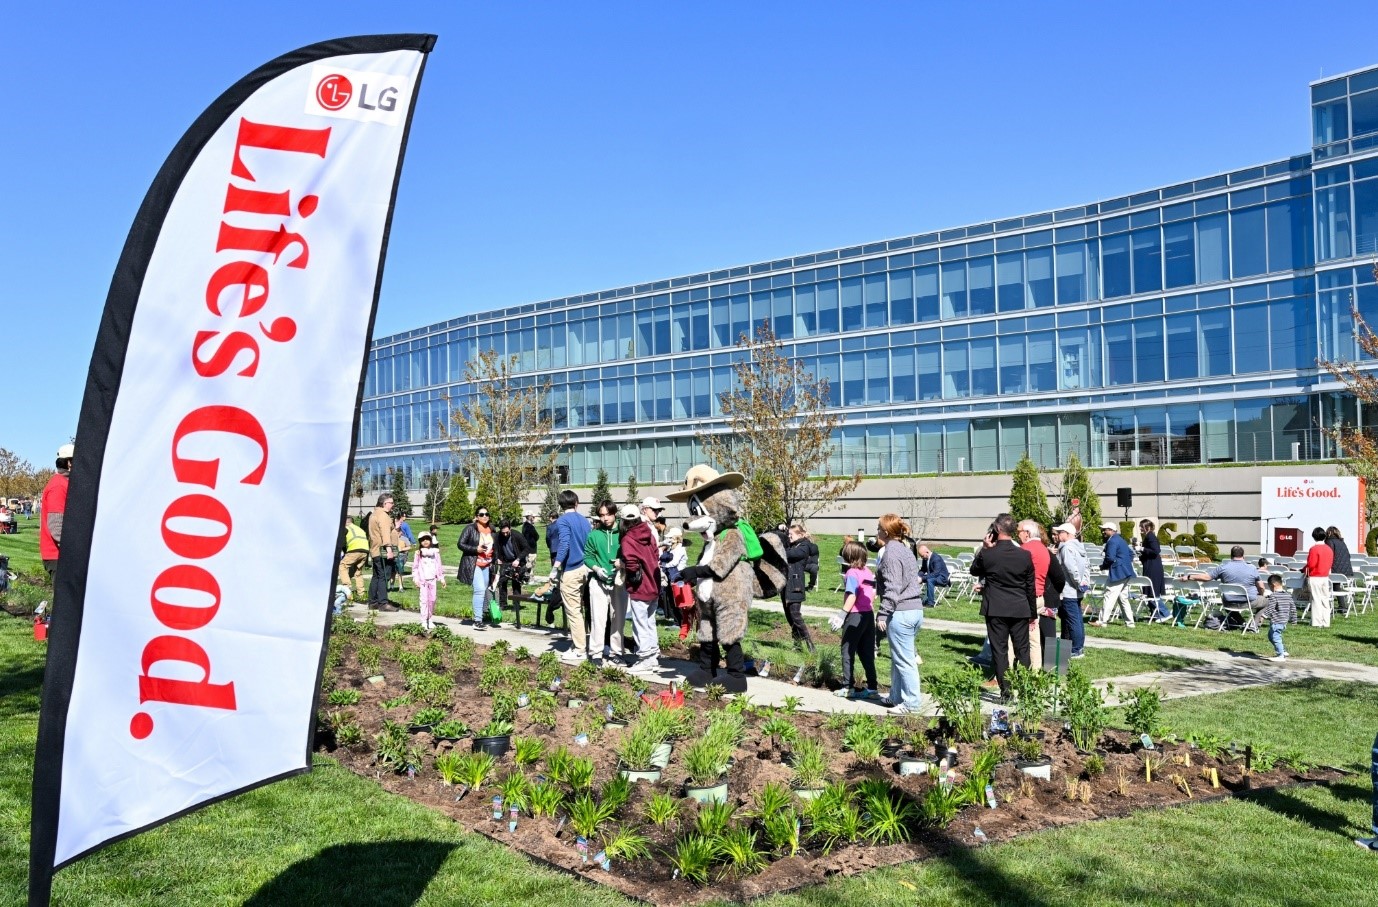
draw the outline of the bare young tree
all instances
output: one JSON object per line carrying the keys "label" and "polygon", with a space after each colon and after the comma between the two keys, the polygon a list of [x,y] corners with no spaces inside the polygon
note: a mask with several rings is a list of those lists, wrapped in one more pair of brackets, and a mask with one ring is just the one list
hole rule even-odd
{"label": "bare young tree", "polygon": [[[727,432],[701,431],[697,437],[708,458],[722,467],[739,471],[747,478],[747,494],[774,496],[786,522],[807,519],[836,505],[838,501],[856,490],[862,479],[861,471],[839,477],[832,472],[833,434],[841,422],[841,413],[829,411],[829,386],[827,380],[817,378],[798,361],[786,357],[768,322],[762,322],[752,337],[740,336],[736,347],[742,354],[734,366],[736,388],[718,396],[727,424]],[[747,502],[754,512],[762,512],[763,501]]]}
{"label": "bare young tree", "polygon": [[1215,516],[1215,496],[1201,486],[1197,481],[1188,482],[1179,492],[1171,496],[1172,503],[1176,513],[1185,518],[1185,528],[1189,530],[1198,522],[1203,522]]}
{"label": "bare young tree", "polygon": [[452,404],[449,445],[464,468],[482,480],[487,477],[495,498],[494,510],[498,516],[520,519],[522,502],[526,489],[543,484],[557,468],[562,446],[554,434],[554,419],[548,403],[550,383],[521,379],[516,373],[516,356],[501,357],[489,349],[468,365],[464,380],[475,387],[478,395],[470,406]]}
{"label": "bare young tree", "polygon": [[928,478],[912,477],[907,479],[898,486],[898,498],[897,503],[902,514],[910,524],[915,539],[924,541],[935,531],[941,515],[943,490],[942,480],[938,477]]}

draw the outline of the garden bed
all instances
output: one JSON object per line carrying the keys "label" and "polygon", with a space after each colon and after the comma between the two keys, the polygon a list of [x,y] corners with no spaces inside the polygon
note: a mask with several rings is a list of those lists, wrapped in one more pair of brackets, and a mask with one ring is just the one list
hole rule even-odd
{"label": "garden bed", "polygon": [[[1255,749],[1232,751],[1222,739],[1159,743],[1154,752],[1164,760],[1148,782],[1139,739],[1116,731],[1100,735],[1094,757],[1077,752],[1061,725],[1045,723],[1041,752],[1051,760],[1051,781],[1030,779],[1005,758],[1005,743],[953,741],[958,754],[952,776],[897,773],[898,760],[920,751],[936,762],[957,729],[919,719],[888,721],[870,716],[801,713],[688,694],[684,706],[651,687],[620,671],[565,666],[521,652],[487,649],[461,637],[428,638],[405,626],[388,631],[344,620],[332,636],[322,696],[318,745],[353,771],[536,859],[654,904],[676,905],[723,898],[742,900],[818,883],[826,878],[924,858],[1050,828],[1306,781],[1329,781],[1340,774]],[[471,755],[471,736],[439,741],[433,731],[408,731],[411,725],[463,722],[434,728],[450,734],[491,732],[495,713],[512,724],[512,749],[492,761],[483,780],[466,786],[461,779],[481,758]],[[619,753],[639,760],[637,741],[648,735],[671,742],[674,749],[657,783],[619,784]],[[702,805],[684,796],[689,775],[715,776],[725,768],[726,804]],[[792,787],[813,785],[819,775],[832,785],[817,800],[803,800]],[[500,819],[494,819],[494,796],[506,795]],[[578,847],[576,824],[586,832],[587,850]],[[987,780],[997,807],[985,805]],[[630,726],[605,728],[609,718]]]}

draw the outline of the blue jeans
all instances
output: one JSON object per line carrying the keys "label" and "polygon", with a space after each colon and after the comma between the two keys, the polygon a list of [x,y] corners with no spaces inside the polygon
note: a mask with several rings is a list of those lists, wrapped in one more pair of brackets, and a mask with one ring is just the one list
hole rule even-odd
{"label": "blue jeans", "polygon": [[1269,640],[1273,645],[1275,649],[1275,654],[1282,655],[1286,652],[1282,640],[1283,632],[1287,624],[1283,622],[1275,622],[1270,624],[1270,629],[1268,635]]}
{"label": "blue jeans", "polygon": [[492,569],[491,565],[487,567],[475,567],[473,578],[473,592],[472,603],[473,619],[476,623],[483,622],[487,603],[487,593]]}
{"label": "blue jeans", "polygon": [[1081,604],[1080,600],[1073,598],[1065,598],[1060,601],[1061,618],[1063,623],[1064,636],[1071,640],[1073,654],[1081,653],[1085,643],[1085,636]]}
{"label": "blue jeans", "polygon": [[890,702],[916,712],[921,706],[920,679],[915,656],[915,643],[916,637],[923,624],[923,609],[895,611],[890,617],[887,626],[887,634],[890,644],[892,665]]}
{"label": "blue jeans", "polygon": [[935,590],[938,584],[933,577],[926,576],[924,579],[926,589],[925,606],[932,606],[936,601]]}

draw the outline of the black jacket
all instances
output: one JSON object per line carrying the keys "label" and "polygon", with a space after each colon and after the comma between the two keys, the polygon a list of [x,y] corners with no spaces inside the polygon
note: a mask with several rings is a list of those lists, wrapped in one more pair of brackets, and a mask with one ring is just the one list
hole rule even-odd
{"label": "black jacket", "polygon": [[982,583],[982,604],[980,610],[981,616],[1008,617],[1032,619],[1036,616],[1035,574],[1031,555],[1011,540],[999,540],[993,548],[982,548],[975,558],[970,568],[970,573]]}
{"label": "black jacket", "polygon": [[819,563],[820,553],[817,544],[810,539],[805,540],[808,547],[808,556],[805,562],[804,572],[810,576],[816,576],[819,571]]}
{"label": "black jacket", "polygon": [[510,565],[524,562],[530,551],[523,532],[513,531],[507,537],[503,536],[501,530],[497,530],[494,537],[495,557],[499,564]]}
{"label": "black jacket", "polygon": [[790,544],[786,539],[785,551],[786,559],[786,571],[785,584],[781,594],[782,602],[801,602],[805,599],[806,571],[810,543],[804,538]]}
{"label": "black jacket", "polygon": [[533,553],[537,552],[540,539],[539,533],[533,523],[523,522],[521,529],[521,535],[526,542],[528,553]]}

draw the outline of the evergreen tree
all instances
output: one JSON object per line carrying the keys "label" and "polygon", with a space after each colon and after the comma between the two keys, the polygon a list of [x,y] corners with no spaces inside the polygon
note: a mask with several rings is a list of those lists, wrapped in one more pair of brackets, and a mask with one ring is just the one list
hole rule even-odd
{"label": "evergreen tree", "polygon": [[496,523],[496,495],[491,477],[484,470],[480,470],[479,479],[475,492],[473,504],[475,513],[486,508],[490,514],[490,522]]}
{"label": "evergreen tree", "polygon": [[394,516],[403,515],[411,516],[412,511],[412,505],[406,489],[405,475],[403,469],[393,469],[391,490],[394,500]]}
{"label": "evergreen tree", "polygon": [[639,505],[640,501],[639,490],[635,474],[631,472],[627,479],[627,494],[626,503]]}
{"label": "evergreen tree", "polygon": [[1089,475],[1076,453],[1072,452],[1069,457],[1062,481],[1061,501],[1055,518],[1059,523],[1070,521],[1074,511],[1079,511],[1082,521],[1081,541],[1099,543],[1102,537],[1099,529],[1102,519],[1099,496],[1094,489]]}
{"label": "evergreen tree", "polygon": [[423,508],[424,518],[427,523],[433,523],[438,521],[440,507],[443,501],[440,476],[438,472],[430,472],[427,477],[425,486],[426,492]]}
{"label": "evergreen tree", "polygon": [[1026,451],[1014,470],[1008,508],[1011,515],[1018,521],[1033,519],[1046,529],[1051,529],[1051,515],[1043,488],[1039,470]]}
{"label": "evergreen tree", "polygon": [[[614,502],[609,483],[609,477],[606,469],[600,468],[597,473],[597,479],[591,495],[591,503],[594,513],[601,502]],[[558,512],[557,506],[552,512]]]}
{"label": "evergreen tree", "polygon": [[473,521],[473,510],[469,495],[468,488],[463,476],[455,473],[451,478],[449,489],[444,503],[441,509],[441,517],[444,522],[454,524],[466,524]]}
{"label": "evergreen tree", "polygon": [[[555,472],[551,472],[547,479],[545,495],[541,507],[541,516],[546,519],[552,514],[558,515],[560,511],[558,499],[561,490],[559,485],[558,476]],[[600,470],[599,477],[606,480],[606,473]]]}

